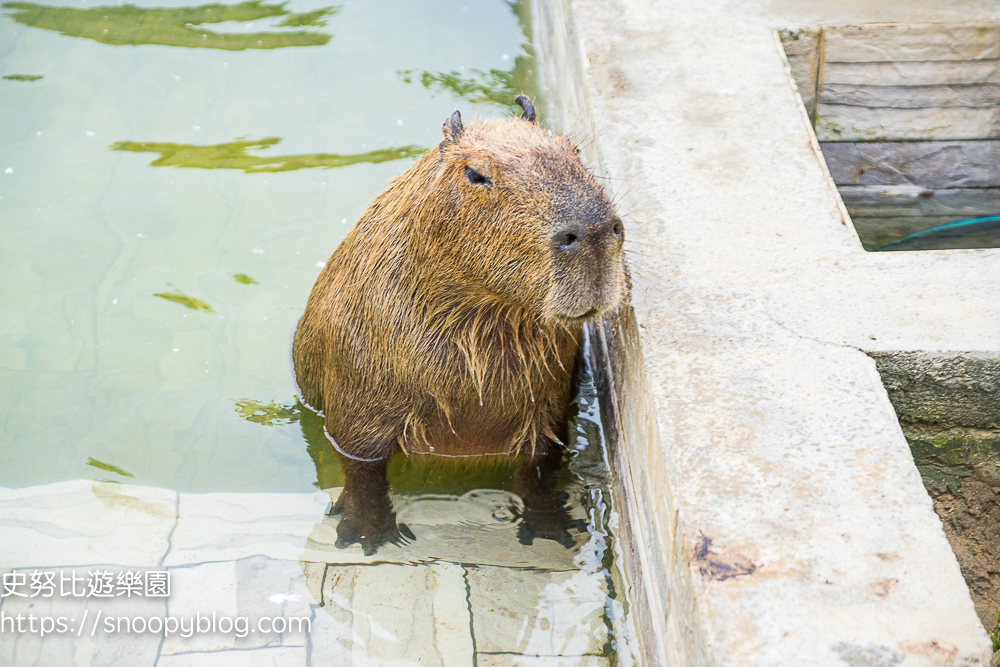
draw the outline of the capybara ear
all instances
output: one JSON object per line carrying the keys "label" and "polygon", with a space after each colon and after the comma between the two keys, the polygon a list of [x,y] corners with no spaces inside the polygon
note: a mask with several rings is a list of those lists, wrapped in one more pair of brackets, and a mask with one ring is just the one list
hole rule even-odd
{"label": "capybara ear", "polygon": [[536,123],[536,113],[534,105],[531,99],[525,95],[522,94],[517,97],[515,101],[523,110],[521,118],[525,119],[532,123]]}
{"label": "capybara ear", "polygon": [[455,110],[443,125],[443,132],[446,140],[453,142],[457,142],[464,130],[459,110]]}

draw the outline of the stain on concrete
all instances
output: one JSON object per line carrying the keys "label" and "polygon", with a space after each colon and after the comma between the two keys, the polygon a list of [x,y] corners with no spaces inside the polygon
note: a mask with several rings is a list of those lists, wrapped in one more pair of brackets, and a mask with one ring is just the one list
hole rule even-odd
{"label": "stain on concrete", "polygon": [[718,581],[722,581],[740,576],[752,575],[758,567],[747,558],[739,554],[719,554],[711,550],[712,540],[702,534],[695,548],[693,561],[698,567],[700,573],[703,577]]}
{"label": "stain on concrete", "polygon": [[620,94],[629,92],[631,89],[631,83],[623,71],[619,68],[611,67],[608,71],[608,75],[615,92]]}
{"label": "stain on concrete", "polygon": [[932,641],[919,643],[909,642],[901,642],[900,646],[907,654],[920,656],[932,659],[937,664],[954,664],[950,661],[957,653],[957,649],[955,646],[935,640],[930,640]]}
{"label": "stain on concrete", "polygon": [[872,586],[872,590],[876,596],[884,598],[889,595],[899,582],[899,580],[895,578],[879,578]]}
{"label": "stain on concrete", "polygon": [[863,645],[841,642],[832,646],[843,662],[852,667],[894,667],[902,662],[906,658],[904,654],[891,648],[892,647],[870,644]]}

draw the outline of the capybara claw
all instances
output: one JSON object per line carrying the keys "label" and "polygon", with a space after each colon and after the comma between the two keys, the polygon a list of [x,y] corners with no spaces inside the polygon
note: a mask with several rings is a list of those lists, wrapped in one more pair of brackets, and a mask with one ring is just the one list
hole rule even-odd
{"label": "capybara claw", "polygon": [[382,525],[365,523],[357,517],[347,516],[343,517],[337,527],[338,538],[335,543],[336,547],[342,549],[354,544],[359,544],[365,556],[374,555],[383,544],[389,543],[402,546],[417,538],[406,524],[395,524],[394,515],[387,518]]}
{"label": "capybara claw", "polygon": [[402,547],[417,539],[415,536],[406,524],[400,523],[397,527],[397,531],[393,539],[386,541],[389,541],[397,546]]}
{"label": "capybara claw", "polygon": [[416,537],[405,523],[398,524],[398,529],[401,535],[410,541],[415,541]]}

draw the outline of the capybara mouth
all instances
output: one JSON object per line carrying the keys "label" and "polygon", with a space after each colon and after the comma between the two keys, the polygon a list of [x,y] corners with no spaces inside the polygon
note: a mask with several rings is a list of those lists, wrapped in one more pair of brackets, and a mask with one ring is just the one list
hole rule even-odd
{"label": "capybara mouth", "polygon": [[558,314],[557,317],[562,320],[567,322],[576,323],[584,321],[596,315],[599,311],[597,307],[593,307],[581,315],[573,316]]}

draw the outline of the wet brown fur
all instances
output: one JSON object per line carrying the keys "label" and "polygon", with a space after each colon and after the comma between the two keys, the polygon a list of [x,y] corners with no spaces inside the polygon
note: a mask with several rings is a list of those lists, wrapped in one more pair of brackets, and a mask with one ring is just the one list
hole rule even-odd
{"label": "wet brown fur", "polygon": [[[396,451],[458,457],[535,452],[541,445],[560,441],[584,317],[617,306],[625,281],[619,239],[600,228],[618,217],[600,187],[583,167],[572,144],[563,136],[548,132],[526,119],[477,122],[463,128],[456,114],[445,126],[445,139],[378,195],[332,255],[315,283],[295,337],[292,356],[304,401],[323,412],[327,432],[347,459],[387,459]],[[553,250],[552,236],[571,219],[582,230],[594,230],[594,240],[567,261]],[[490,181],[488,185],[471,182],[467,169]]]}

